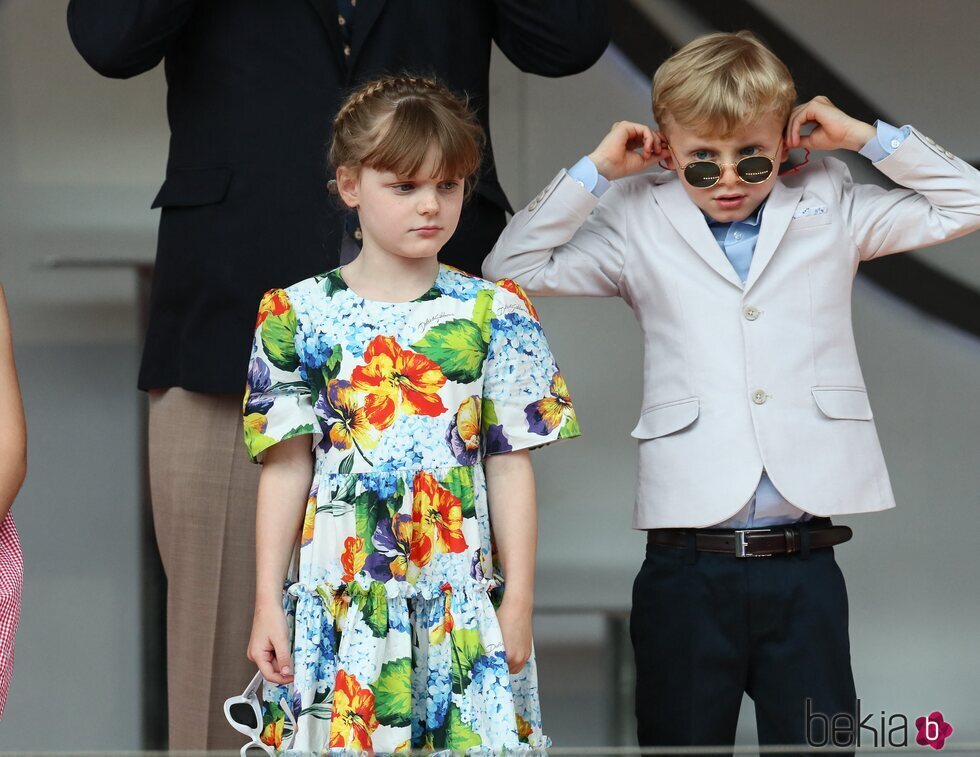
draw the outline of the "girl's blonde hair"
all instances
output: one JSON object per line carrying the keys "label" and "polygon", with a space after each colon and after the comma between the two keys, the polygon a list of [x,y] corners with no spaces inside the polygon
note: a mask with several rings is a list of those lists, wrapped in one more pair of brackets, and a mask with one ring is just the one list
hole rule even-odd
{"label": "girl's blonde hair", "polygon": [[710,133],[726,138],[740,127],[771,116],[786,124],[796,99],[796,89],[791,75],[785,64],[750,32],[740,31],[735,33],[714,33],[697,38],[668,58],[658,69],[653,79],[652,100],[654,118],[662,129],[669,122],[703,134]]}
{"label": "girl's blonde hair", "polygon": [[362,85],[345,100],[335,118],[329,160],[334,170],[342,165],[355,169],[364,166],[408,177],[416,174],[424,162],[430,148],[436,148],[438,159],[434,178],[464,179],[468,190],[479,167],[485,139],[483,129],[465,99],[458,97],[437,79],[405,75],[379,77]]}

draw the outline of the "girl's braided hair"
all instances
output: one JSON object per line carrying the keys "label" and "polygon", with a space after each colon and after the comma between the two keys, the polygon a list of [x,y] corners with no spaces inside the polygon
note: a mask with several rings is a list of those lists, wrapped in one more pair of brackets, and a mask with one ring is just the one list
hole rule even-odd
{"label": "girl's braided hair", "polygon": [[334,170],[341,165],[356,169],[363,166],[408,177],[416,175],[431,149],[435,147],[437,160],[434,178],[464,179],[469,192],[480,163],[485,137],[481,126],[465,99],[454,94],[437,79],[404,74],[382,77],[365,83],[347,97],[334,119],[329,161]]}

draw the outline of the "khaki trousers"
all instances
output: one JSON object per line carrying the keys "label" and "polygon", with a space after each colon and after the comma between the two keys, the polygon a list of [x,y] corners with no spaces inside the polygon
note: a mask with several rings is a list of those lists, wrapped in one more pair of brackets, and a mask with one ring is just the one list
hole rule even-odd
{"label": "khaki trousers", "polygon": [[255,511],[259,466],[250,464],[242,438],[241,398],[234,395],[201,394],[173,387],[149,393],[149,466],[153,517],[159,549],[168,583],[167,625],[169,744],[171,750],[238,749],[246,739],[226,723],[221,706],[227,697],[241,693],[256,669],[246,657],[254,600]]}

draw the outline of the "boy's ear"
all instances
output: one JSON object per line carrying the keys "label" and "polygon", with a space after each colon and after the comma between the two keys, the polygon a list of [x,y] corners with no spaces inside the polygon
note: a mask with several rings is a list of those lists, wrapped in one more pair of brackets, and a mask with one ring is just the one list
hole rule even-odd
{"label": "boy's ear", "polygon": [[790,150],[785,141],[783,140],[780,154],[778,158],[778,164],[782,164],[786,162],[789,158],[789,154]]}
{"label": "boy's ear", "polygon": [[356,171],[348,166],[339,166],[336,171],[336,181],[337,191],[343,202],[351,209],[356,209],[359,204],[359,190],[358,175]]}

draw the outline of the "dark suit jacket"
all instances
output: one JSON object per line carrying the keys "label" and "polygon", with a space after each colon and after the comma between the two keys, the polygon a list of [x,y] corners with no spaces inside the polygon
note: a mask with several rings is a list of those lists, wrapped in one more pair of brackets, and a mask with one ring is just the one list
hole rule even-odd
{"label": "dark suit jacket", "polygon": [[[162,208],[149,322],[139,383],[142,389],[173,386],[204,392],[238,392],[242,390],[258,301],[265,290],[286,285],[337,266],[344,216],[327,193],[326,153],[332,120],[344,95],[355,85],[380,73],[404,71],[435,74],[456,91],[468,93],[485,130],[488,126],[488,73],[492,40],[523,71],[556,77],[583,71],[599,57],[609,40],[604,0],[358,0],[350,56],[345,56],[333,0],[70,0],[67,20],[72,39],[86,61],[102,75],[123,78],[139,75],[165,60],[171,140],[166,180],[152,206]],[[455,236],[440,258],[475,274],[503,226],[508,203],[498,183],[489,141],[480,180]]]}

